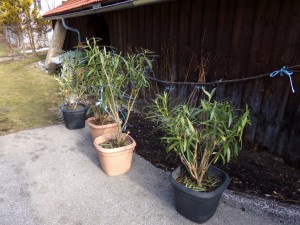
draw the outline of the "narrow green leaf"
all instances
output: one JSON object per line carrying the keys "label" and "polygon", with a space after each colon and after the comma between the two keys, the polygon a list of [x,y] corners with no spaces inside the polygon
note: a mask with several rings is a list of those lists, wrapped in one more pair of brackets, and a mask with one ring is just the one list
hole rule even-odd
{"label": "narrow green leaf", "polygon": [[210,101],[211,97],[210,93],[203,88],[204,89],[202,89],[204,93],[208,96],[208,97]]}
{"label": "narrow green leaf", "polygon": [[204,110],[207,111],[208,110],[208,106],[206,104],[204,100],[201,100],[201,104]]}
{"label": "narrow green leaf", "polygon": [[232,121],[232,114],[230,112],[229,114],[228,117],[229,115],[228,122],[228,129],[231,125]]}
{"label": "narrow green leaf", "polygon": [[230,160],[231,156],[231,151],[228,145],[227,150],[227,164]]}

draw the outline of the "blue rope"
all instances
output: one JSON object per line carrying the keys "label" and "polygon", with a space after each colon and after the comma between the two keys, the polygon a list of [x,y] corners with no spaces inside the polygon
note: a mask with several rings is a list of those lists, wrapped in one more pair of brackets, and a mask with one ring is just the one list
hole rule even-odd
{"label": "blue rope", "polygon": [[[125,121],[128,115],[127,116],[127,112],[126,114],[120,107],[119,109],[119,113],[121,120]],[[123,132],[126,132],[127,128],[129,124],[128,122],[123,129]]]}
{"label": "blue rope", "polygon": [[[101,105],[108,115],[112,118],[118,123],[120,121],[117,121],[109,111],[107,105],[104,104],[103,99],[103,95],[104,87],[106,86],[101,86],[100,93],[100,97],[96,103],[95,105],[97,106]],[[119,111],[121,115],[121,120],[123,119],[125,120],[127,116],[128,115],[121,110],[120,108]],[[127,95],[124,91],[123,93],[123,97],[127,98],[131,100],[129,95]],[[126,131],[128,124],[124,127],[124,129],[122,130]],[[122,91],[113,87],[115,89],[120,91],[121,93]]]}
{"label": "blue rope", "polygon": [[285,75],[289,76],[290,83],[291,87],[293,93],[295,93],[295,91],[293,85],[292,77],[291,76],[293,75],[293,71],[287,69],[286,66],[284,66],[279,70],[277,70],[271,73],[270,76],[270,77],[274,77],[279,74],[280,76],[284,76]]}
{"label": "blue rope", "polygon": [[100,93],[100,98],[95,104],[96,106],[101,105],[108,115],[112,117],[110,118],[112,118],[117,122],[116,120],[108,110],[107,107],[103,102],[103,90],[104,86],[101,86]]}
{"label": "blue rope", "polygon": [[99,99],[97,103],[96,101],[96,106],[100,105],[104,106],[102,105],[103,103],[103,85],[100,90],[100,99]]}
{"label": "blue rope", "polygon": [[195,86],[194,88],[198,91],[202,90],[204,88],[201,86]]}
{"label": "blue rope", "polygon": [[176,87],[169,85],[171,86],[167,86],[166,85],[165,90],[170,92],[174,90],[175,88]]}

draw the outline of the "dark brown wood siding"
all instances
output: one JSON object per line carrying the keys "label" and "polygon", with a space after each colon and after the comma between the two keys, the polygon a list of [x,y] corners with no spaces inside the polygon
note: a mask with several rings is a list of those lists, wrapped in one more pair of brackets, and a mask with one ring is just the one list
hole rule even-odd
{"label": "dark brown wood siding", "polygon": [[[66,21],[67,25],[71,27],[79,30],[80,32],[81,41],[84,42],[88,39],[95,37],[99,38],[101,35],[102,40],[99,44],[106,45],[110,45],[109,30],[108,24],[107,24],[104,16],[100,14],[96,15],[80,17],[70,19],[66,19]],[[72,49],[77,46],[78,46],[78,38],[77,34],[73,31],[67,30],[66,40],[65,41],[64,50],[68,50]]]}
{"label": "dark brown wood siding", "polygon": [[[110,35],[110,44],[122,51],[127,51],[128,47],[141,47],[149,49],[161,56],[157,59],[156,77],[164,80],[185,81],[191,57],[197,60],[204,56],[213,58],[214,62],[207,72],[206,81],[212,81],[223,79],[229,79],[244,78],[273,71],[279,69],[283,66],[292,66],[300,64],[300,1],[292,0],[184,0],[118,11],[104,14],[109,27]],[[216,95],[218,99],[230,98],[235,106],[243,108],[246,103],[250,106],[252,113],[252,126],[247,129],[246,140],[254,146],[264,147],[273,153],[293,159],[300,156],[300,74],[296,73],[293,77],[296,93],[292,94],[288,77],[265,78],[236,83],[224,84],[219,85]],[[171,71],[163,70],[163,56],[167,49],[171,56]],[[186,96],[191,92],[191,87],[181,86],[174,91],[181,96]],[[197,81],[195,74],[186,80]]]}

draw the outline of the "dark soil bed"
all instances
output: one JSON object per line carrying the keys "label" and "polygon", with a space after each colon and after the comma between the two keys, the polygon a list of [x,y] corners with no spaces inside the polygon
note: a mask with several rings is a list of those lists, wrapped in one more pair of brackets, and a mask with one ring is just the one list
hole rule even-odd
{"label": "dark soil bed", "polygon": [[[247,194],[275,200],[279,202],[296,205],[300,205],[300,169],[292,168],[285,164],[282,159],[274,157],[265,152],[253,151],[245,146],[243,150],[240,153],[237,159],[232,160],[228,165],[224,166],[220,165],[218,166],[228,173],[231,178],[229,189],[239,193]],[[136,153],[152,163],[156,167],[163,169],[167,171],[171,171],[180,165],[180,160],[173,155],[169,155],[165,152],[166,146],[160,139],[162,134],[156,124],[149,120],[145,119],[144,115],[133,113],[130,119],[128,129],[137,142]]]}

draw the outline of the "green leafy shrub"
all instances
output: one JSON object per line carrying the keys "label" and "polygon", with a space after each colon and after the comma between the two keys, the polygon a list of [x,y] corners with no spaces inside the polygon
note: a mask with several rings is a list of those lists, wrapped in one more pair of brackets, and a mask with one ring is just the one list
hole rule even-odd
{"label": "green leafy shrub", "polygon": [[206,191],[210,183],[216,182],[206,182],[211,178],[207,172],[210,165],[215,164],[218,160],[222,160],[223,164],[228,163],[233,156],[237,156],[241,144],[244,129],[250,122],[249,110],[247,106],[244,112],[235,110],[229,101],[223,101],[219,102],[212,99],[214,93],[216,88],[210,93],[203,89],[207,99],[202,99],[199,107],[195,107],[185,103],[174,105],[170,104],[169,97],[167,93],[160,95],[154,100],[154,111],[149,116],[155,119],[161,123],[165,134],[162,138],[168,145],[167,152],[174,152],[179,156],[191,179],[195,183],[191,186],[190,182],[183,183],[188,187],[197,190]]}
{"label": "green leafy shrub", "polygon": [[[150,51],[145,50],[135,53],[129,53],[124,56],[106,47],[98,47],[95,38],[92,42],[88,41],[85,49],[87,68],[86,78],[88,85],[87,91],[96,98],[96,102],[94,108],[94,115],[99,124],[103,124],[109,119],[111,119],[118,124],[119,131],[116,139],[119,140],[119,136],[126,127],[131,112],[141,89],[148,86],[148,82],[145,76],[149,69],[152,68],[152,62],[150,59]],[[123,121],[121,124],[121,118]]]}
{"label": "green leafy shrub", "polygon": [[73,52],[69,51],[61,55],[62,64],[62,68],[59,77],[55,79],[58,81],[60,88],[60,93],[64,100],[65,106],[69,109],[77,109],[77,104],[83,101],[83,97],[85,93],[86,89],[85,75],[85,70],[82,64],[82,54],[79,52]]}

